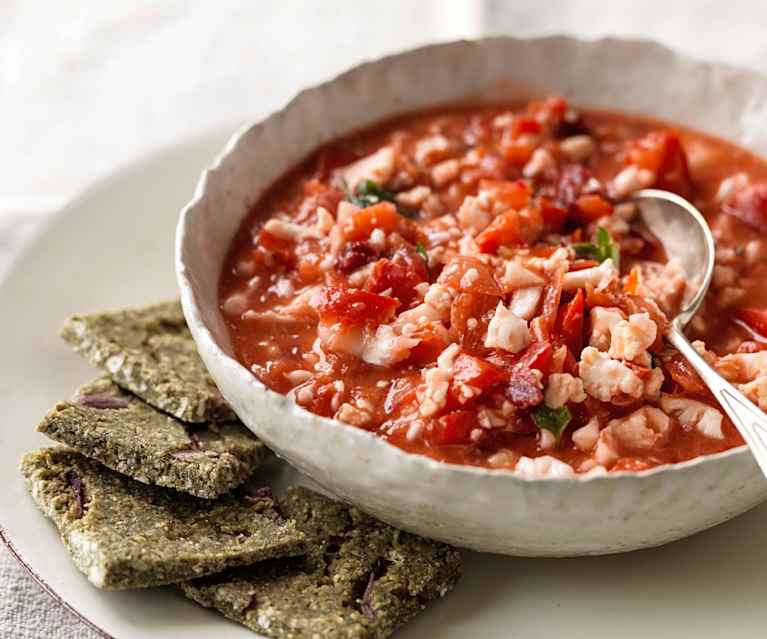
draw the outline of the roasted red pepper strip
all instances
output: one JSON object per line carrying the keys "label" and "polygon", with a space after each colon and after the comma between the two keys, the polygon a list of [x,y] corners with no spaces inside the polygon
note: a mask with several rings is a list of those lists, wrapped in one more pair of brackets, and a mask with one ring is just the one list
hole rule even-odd
{"label": "roasted red pepper strip", "polygon": [[486,360],[462,352],[455,360],[453,368],[453,380],[455,384],[461,384],[473,386],[484,391],[504,381],[506,377],[503,370],[492,364]]}
{"label": "roasted red pepper strip", "polygon": [[563,344],[567,345],[571,352],[577,356],[581,353],[583,342],[583,333],[585,302],[585,296],[583,290],[579,289],[573,299],[561,308],[558,317],[556,333]]}
{"label": "roasted red pepper strip", "polygon": [[430,437],[431,444],[439,446],[467,444],[471,442],[470,434],[476,425],[476,415],[472,412],[459,410],[447,414],[435,421]]}
{"label": "roasted red pepper strip", "polygon": [[400,304],[396,299],[356,289],[345,289],[334,287],[325,287],[319,292],[316,308],[321,322],[326,323],[339,322],[345,324],[361,325],[368,323],[382,323],[392,318]]}

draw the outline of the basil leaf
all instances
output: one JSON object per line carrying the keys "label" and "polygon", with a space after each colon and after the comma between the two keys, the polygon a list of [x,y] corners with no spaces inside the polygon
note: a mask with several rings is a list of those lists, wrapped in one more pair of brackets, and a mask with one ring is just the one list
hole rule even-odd
{"label": "basil leaf", "polygon": [[595,244],[589,243],[578,243],[573,245],[573,248],[577,257],[585,259],[594,259],[601,262],[601,253],[599,249]]}
{"label": "basil leaf", "polygon": [[613,239],[607,228],[602,227],[597,228],[597,244],[603,256],[602,262],[606,259],[611,258],[616,269],[620,270],[620,250],[618,245]]}
{"label": "basil leaf", "polygon": [[532,414],[533,419],[539,428],[548,430],[556,436],[557,440],[559,440],[563,431],[572,419],[569,409],[565,406],[554,409],[548,407],[543,403],[534,409]]}
{"label": "basil leaf", "polygon": [[379,203],[385,201],[393,203],[397,209],[398,213],[405,217],[412,218],[417,217],[417,212],[403,207],[396,202],[396,194],[381,187],[378,183],[370,179],[358,183],[353,194],[344,181],[345,199],[358,206],[365,208]]}
{"label": "basil leaf", "polygon": [[415,247],[416,252],[420,255],[428,267],[429,260],[428,255],[425,248],[423,244],[419,242]]}
{"label": "basil leaf", "polygon": [[577,257],[591,259],[593,259],[601,263],[607,259],[612,259],[616,269],[620,269],[620,250],[618,244],[615,242],[607,229],[603,227],[598,227],[596,234],[596,243],[580,243],[572,245]]}

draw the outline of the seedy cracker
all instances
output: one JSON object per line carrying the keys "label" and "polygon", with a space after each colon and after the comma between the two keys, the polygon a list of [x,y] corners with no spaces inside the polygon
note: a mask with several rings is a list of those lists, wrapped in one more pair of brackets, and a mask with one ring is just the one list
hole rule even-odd
{"label": "seedy cracker", "polygon": [[59,402],[38,426],[37,430],[54,440],[66,445],[114,470],[145,483],[173,488],[203,498],[212,499],[233,489],[245,481],[269,454],[268,449],[239,422],[194,424],[186,424],[153,408],[135,396],[128,393],[105,377],[81,386],[73,402]]}
{"label": "seedy cracker", "polygon": [[90,363],[103,370],[119,385],[137,395],[151,405],[186,422],[226,421],[235,419],[234,414],[219,392],[198,354],[178,301],[171,301],[138,308],[88,315],[75,315],[66,321],[60,335]]}
{"label": "seedy cracker", "polygon": [[399,531],[352,508],[302,488],[292,489],[279,503],[283,516],[291,518],[306,535],[309,550],[305,557],[269,561],[182,584],[185,594],[203,606],[211,607],[254,631],[276,639],[369,638],[381,639],[388,636],[426,607],[428,603],[441,597],[453,587],[460,574],[460,553],[449,546]]}
{"label": "seedy cracker", "polygon": [[246,565],[272,557],[294,555],[304,550],[304,537],[291,522],[285,522],[274,508],[274,503],[268,495],[251,496],[244,493],[226,495],[216,500],[203,500],[168,489],[148,486],[116,473],[73,451],[63,448],[48,448],[29,453],[22,459],[21,470],[36,503],[58,528],[62,539],[77,566],[95,586],[107,589],[141,588],[172,583],[219,572],[233,566]]}

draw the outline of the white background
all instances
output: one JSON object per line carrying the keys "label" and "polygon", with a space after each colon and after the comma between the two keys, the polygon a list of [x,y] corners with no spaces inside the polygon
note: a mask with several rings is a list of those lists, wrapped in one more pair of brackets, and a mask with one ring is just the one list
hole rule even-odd
{"label": "white background", "polygon": [[[613,35],[651,38],[698,57],[725,61],[767,70],[767,3],[741,0],[592,1],[468,0],[276,2],[222,0],[143,2],[127,0],[0,0],[0,272],[4,269],[27,235],[51,212],[100,177],[159,148],[211,128],[234,127],[277,108],[302,87],[323,80],[360,61],[427,42],[498,33],[526,36],[564,32],[589,38]],[[91,637],[90,633],[57,607],[0,550],[0,637]]]}

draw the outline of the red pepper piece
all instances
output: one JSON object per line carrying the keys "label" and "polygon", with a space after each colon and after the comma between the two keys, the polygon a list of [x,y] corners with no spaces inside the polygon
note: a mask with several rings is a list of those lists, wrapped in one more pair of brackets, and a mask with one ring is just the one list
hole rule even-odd
{"label": "red pepper piece", "polygon": [[489,295],[496,297],[500,297],[504,294],[494,276],[492,269],[486,264],[477,258],[468,256],[456,256],[444,267],[437,281],[446,286],[470,293]]}
{"label": "red pepper piece", "polygon": [[492,364],[488,361],[465,353],[460,353],[454,362],[453,371],[453,383],[458,384],[474,386],[484,391],[504,381],[506,376],[503,370]]}
{"label": "red pepper piece", "polygon": [[360,325],[368,323],[380,323],[385,322],[392,318],[400,303],[395,299],[356,289],[346,289],[334,287],[325,287],[319,293],[316,307],[321,322],[326,324],[338,322],[345,324]]}
{"label": "red pepper piece", "polygon": [[583,341],[583,332],[585,305],[585,296],[583,290],[579,289],[571,301],[561,307],[558,316],[556,333],[563,344],[567,345],[571,352],[577,355],[581,353]]}
{"label": "red pepper piece", "polygon": [[[373,267],[371,274],[365,288],[374,294],[391,289],[391,296],[399,300],[404,306],[408,306],[416,297],[415,287],[420,283],[426,281],[423,258],[416,256],[418,261],[409,262],[403,258],[391,260],[385,258],[377,261]],[[415,266],[420,263],[421,268],[418,272]]]}
{"label": "red pepper piece", "polygon": [[429,438],[432,445],[442,446],[445,445],[463,445],[471,443],[470,433],[476,426],[476,415],[472,412],[459,410],[447,414],[432,422],[434,426]]}
{"label": "red pepper piece", "polygon": [[670,190],[685,196],[689,196],[692,190],[692,183],[685,154],[679,133],[673,130],[653,131],[631,142],[625,157],[625,164],[633,164],[652,171],[657,175],[655,184],[658,188]]}

